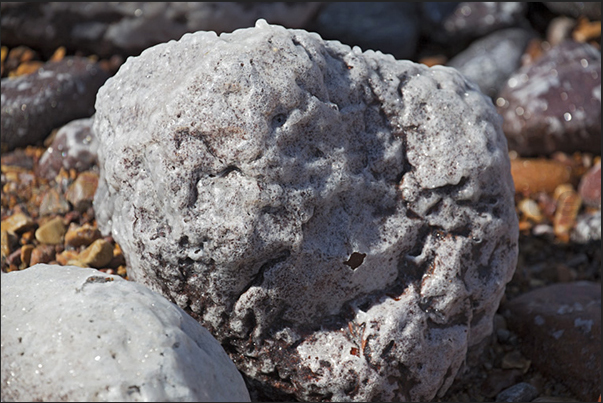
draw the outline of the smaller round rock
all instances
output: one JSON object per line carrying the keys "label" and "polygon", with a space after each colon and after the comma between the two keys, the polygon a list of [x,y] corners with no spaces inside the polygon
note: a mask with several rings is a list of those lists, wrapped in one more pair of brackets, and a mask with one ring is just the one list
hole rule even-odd
{"label": "smaller round rock", "polygon": [[178,307],[141,285],[93,269],[40,264],[23,271],[2,273],[1,290],[2,328],[1,373],[1,401],[249,401],[249,396],[242,377],[219,343],[205,329]]}

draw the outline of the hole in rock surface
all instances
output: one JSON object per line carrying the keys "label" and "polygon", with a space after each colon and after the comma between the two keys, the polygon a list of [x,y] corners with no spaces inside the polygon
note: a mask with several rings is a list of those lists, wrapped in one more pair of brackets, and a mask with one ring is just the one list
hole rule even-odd
{"label": "hole in rock surface", "polygon": [[363,262],[365,257],[366,257],[366,254],[364,253],[353,252],[348,260],[344,262],[344,264],[349,266],[350,267],[354,270],[360,266]]}

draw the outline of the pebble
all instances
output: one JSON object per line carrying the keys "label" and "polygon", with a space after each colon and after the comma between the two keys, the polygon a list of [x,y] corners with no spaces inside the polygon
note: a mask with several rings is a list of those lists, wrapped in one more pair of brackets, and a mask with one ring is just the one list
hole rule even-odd
{"label": "pebble", "polygon": [[509,149],[516,151],[521,157],[544,156],[560,151],[570,154],[577,151],[601,154],[601,59],[600,52],[591,45],[570,40],[563,42],[552,48],[533,63],[520,68],[509,78],[496,101],[499,113],[504,117],[503,129],[507,137]]}
{"label": "pebble", "polygon": [[482,383],[480,390],[484,393],[486,397],[494,397],[503,390],[515,384],[524,372],[518,369],[505,369],[495,368],[488,372],[486,379]]}
{"label": "pebble", "polygon": [[568,242],[570,238],[570,234],[576,223],[576,218],[582,203],[580,196],[570,185],[559,185],[555,191],[557,206],[553,220],[554,233],[558,239],[564,242]]}
{"label": "pebble", "polygon": [[3,173],[13,171],[19,172],[30,171],[34,168],[34,161],[32,155],[24,149],[20,148],[10,152],[2,154],[1,164]]}
{"label": "pebble", "polygon": [[96,162],[97,156],[96,150],[98,146],[96,138],[93,134],[91,126],[94,118],[85,118],[72,121],[61,127],[57,132],[50,145],[41,157],[38,166],[38,174],[49,180],[54,179],[59,174],[61,167],[67,171],[74,169],[78,172],[82,172],[91,169]]}
{"label": "pebble", "polygon": [[553,12],[575,18],[582,17],[586,17],[591,20],[601,20],[601,2],[543,2]]}
{"label": "pebble", "polygon": [[576,219],[576,224],[570,236],[571,241],[578,243],[588,243],[592,241],[601,241],[601,209],[598,210],[584,213],[579,215]]}
{"label": "pebble", "polygon": [[521,28],[508,28],[494,32],[475,41],[467,48],[449,61],[447,65],[456,68],[469,79],[477,84],[483,93],[495,99],[505,84],[507,80],[521,65],[522,56],[530,40],[536,36],[535,32]]}
{"label": "pebble", "polygon": [[84,212],[90,207],[91,207],[93,202],[95,193],[98,185],[98,174],[91,171],[87,171],[79,174],[73,183],[68,188],[65,196],[77,211]]}
{"label": "pebble", "polygon": [[526,25],[527,4],[522,2],[459,2],[453,12],[443,19],[439,27],[430,26],[425,28],[432,40],[449,46],[448,52],[458,53],[458,49],[463,49],[476,38],[481,38],[500,29]]}
{"label": "pebble", "polygon": [[599,162],[589,169],[582,178],[578,188],[579,193],[585,205],[596,208],[601,208],[601,163]]}
{"label": "pebble", "polygon": [[70,206],[64,196],[54,188],[49,188],[44,195],[42,199],[40,204],[39,211],[40,216],[49,215],[61,215],[65,214],[71,210]]}
{"label": "pebble", "polygon": [[25,267],[26,267],[30,266],[32,253],[35,247],[34,246],[30,244],[26,244],[21,247],[20,258],[21,261],[24,266]]}
{"label": "pebble", "polygon": [[601,285],[597,283],[582,281],[578,282],[554,284],[530,291],[502,304],[501,309],[506,318],[509,329],[517,333],[522,340],[520,346],[524,355],[532,361],[532,365],[543,373],[565,384],[579,397],[588,401],[594,401],[600,392],[601,334]]}
{"label": "pebble", "polygon": [[[76,262],[80,262],[77,260],[80,253],[76,250],[74,250],[66,249],[60,253],[55,256],[57,263],[64,266],[67,265],[73,265],[75,261]],[[84,265],[81,262],[80,265]]]}
{"label": "pebble", "polygon": [[517,158],[511,160],[511,172],[515,186],[515,191],[526,195],[542,192],[553,193],[559,185],[570,182],[571,178],[571,169],[564,163],[554,160],[542,158]]}
{"label": "pebble", "polygon": [[35,235],[36,240],[42,244],[53,245],[59,244],[63,243],[64,236],[66,232],[66,228],[63,222],[63,217],[58,216],[43,224],[36,230]]}
{"label": "pebble", "polygon": [[547,41],[551,46],[555,46],[566,40],[571,39],[571,34],[573,30],[576,25],[576,20],[566,17],[555,17],[550,23],[547,29],[546,37]]}
{"label": "pebble", "polygon": [[315,21],[309,29],[318,33],[326,40],[335,39],[351,46],[358,46],[363,50],[379,50],[383,52],[392,54],[399,59],[408,59],[414,57],[419,37],[419,24],[418,11],[415,3],[393,2],[327,2],[322,8]]}
{"label": "pebble", "polygon": [[9,151],[15,148],[41,143],[53,130],[75,119],[93,116],[96,92],[110,75],[103,70],[95,63],[86,58],[73,56],[65,58],[57,62],[48,62],[34,73],[13,78],[2,78],[2,109],[1,113],[2,145],[2,151]]}
{"label": "pebble", "polygon": [[2,230],[8,232],[19,233],[24,232],[30,229],[36,225],[32,218],[22,213],[16,213],[2,221]]}
{"label": "pebble", "polygon": [[230,32],[236,29],[251,26],[260,18],[292,28],[303,28],[315,15],[321,6],[321,2],[137,2],[39,3],[33,12],[28,4],[5,2],[2,8],[2,45],[14,46],[24,45],[39,49],[45,54],[50,55],[60,46],[105,58],[118,54],[124,57],[137,55],[147,48],[157,44],[180,39],[185,33],[203,30],[220,32]]}
{"label": "pebble", "polygon": [[55,259],[56,251],[53,245],[42,244],[37,246],[32,250],[30,260],[30,264],[31,266],[35,265],[39,263],[49,263]]}
{"label": "pebble", "polygon": [[526,382],[521,382],[506,389],[499,393],[496,397],[496,402],[530,402],[539,395],[538,390],[532,385]]}
{"label": "pebble", "polygon": [[11,251],[11,243],[12,243],[9,237],[10,237],[8,231],[2,230],[0,234],[1,238],[1,255],[3,260],[7,258],[10,255]]}
{"label": "pebble", "polygon": [[518,204],[518,209],[530,220],[536,223],[541,223],[544,217],[536,201],[527,198],[521,200]]}
{"label": "pebble", "polygon": [[514,350],[504,355],[502,359],[501,366],[502,369],[520,369],[524,374],[530,369],[531,361],[527,359],[522,355],[520,351]]}
{"label": "pebble", "polygon": [[98,239],[94,242],[78,255],[77,260],[88,267],[101,268],[108,264],[113,257],[113,246],[108,242],[103,239]]}
{"label": "pebble", "polygon": [[102,236],[99,230],[87,223],[81,226],[80,226],[72,222],[69,226],[65,235],[65,245],[68,245],[77,248],[81,246],[88,246],[93,242],[101,238]]}

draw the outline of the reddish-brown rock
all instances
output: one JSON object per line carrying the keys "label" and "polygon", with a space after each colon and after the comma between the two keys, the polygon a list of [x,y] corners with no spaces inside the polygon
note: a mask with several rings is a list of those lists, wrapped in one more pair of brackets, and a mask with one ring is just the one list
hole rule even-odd
{"label": "reddish-brown rock", "polygon": [[600,51],[588,44],[571,41],[566,41],[553,48],[533,63],[520,68],[508,80],[496,101],[499,113],[504,117],[503,129],[507,137],[509,149],[517,151],[521,156],[549,155],[557,151],[572,153],[577,151],[584,152],[600,153],[601,131],[601,60]]}
{"label": "reddish-brown rock", "polygon": [[561,283],[534,290],[520,296],[504,304],[501,309],[507,320],[509,329],[517,333],[522,340],[521,347],[523,352],[537,369],[565,384],[579,397],[588,401],[594,401],[600,392],[601,374],[600,370],[601,356],[601,284],[583,281],[571,283]]}
{"label": "reddish-brown rock", "polygon": [[601,207],[601,163],[599,163],[594,166],[583,176],[578,189],[584,203],[589,206],[594,207]]}

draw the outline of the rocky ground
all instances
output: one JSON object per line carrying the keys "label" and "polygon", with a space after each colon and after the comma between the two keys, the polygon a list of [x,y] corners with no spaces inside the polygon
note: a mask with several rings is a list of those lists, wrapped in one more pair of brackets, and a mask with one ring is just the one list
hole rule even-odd
{"label": "rocky ground", "polygon": [[[601,269],[600,220],[600,151],[555,152],[548,155],[524,157],[511,150],[512,172],[516,188],[516,209],[520,222],[519,256],[515,275],[509,284],[495,320],[493,335],[468,356],[466,366],[453,386],[436,401],[593,401],[599,397],[600,387],[593,387],[593,379],[600,384],[600,291]],[[58,142],[57,126],[44,140],[10,150],[3,149],[1,169],[2,271],[24,270],[38,262],[89,267],[127,278],[128,268],[119,246],[111,237],[103,237],[97,229],[92,202],[98,181],[98,168],[92,159],[67,165],[51,166],[41,157],[50,150],[65,155],[69,150]],[[23,46],[2,46],[2,78],[32,74],[51,60],[57,61],[78,54],[61,46],[51,55]],[[600,22],[565,16],[568,20],[565,35],[600,49]],[[125,59],[118,55],[103,58],[79,52],[98,64],[110,76]],[[535,39],[525,50],[524,59],[535,58],[552,40],[552,34]],[[445,64],[448,56],[434,52],[417,60],[427,64]],[[554,15],[547,18],[550,27],[555,20]]]}

